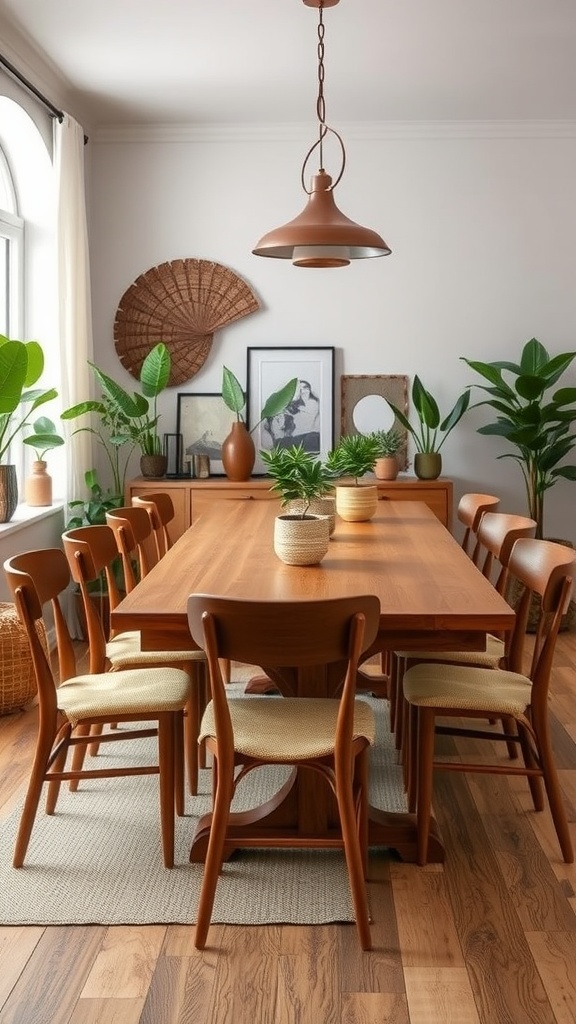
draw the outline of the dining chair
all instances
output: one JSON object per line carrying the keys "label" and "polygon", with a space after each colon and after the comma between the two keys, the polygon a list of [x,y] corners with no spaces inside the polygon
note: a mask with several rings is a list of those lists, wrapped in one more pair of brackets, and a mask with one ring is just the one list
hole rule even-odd
{"label": "dining chair", "polygon": [[[410,709],[409,726],[410,743],[416,758],[417,857],[419,865],[426,863],[431,811],[433,776],[434,771],[473,772],[527,776],[535,810],[542,810],[544,805],[540,780],[543,781],[564,861],[573,863],[573,850],[551,744],[548,714],[548,693],[555,646],[562,615],[568,605],[576,563],[574,551],[554,542],[521,537],[515,542],[509,561],[509,573],[524,587],[507,655],[507,670],[426,662],[408,669],[403,679],[404,695]],[[524,763],[518,765],[508,760],[465,760],[465,749],[458,746],[458,760],[439,760],[435,755],[435,733],[444,733],[445,727],[437,724],[437,719],[513,719],[516,729],[504,732],[447,725],[450,735],[472,738],[480,743],[514,742],[518,746]],[[529,611],[533,593],[541,597],[539,620],[529,672],[524,674],[524,644]]]}
{"label": "dining chair", "polygon": [[[494,587],[505,598],[509,575],[509,559],[515,541],[521,537],[534,537],[537,522],[527,517],[504,513],[486,511],[482,513],[478,527],[476,544],[478,566],[486,578],[490,579],[494,577]],[[396,736],[396,744],[399,749],[404,746],[405,731],[404,708],[402,696],[402,677],[409,667],[422,661],[435,661],[482,666],[486,668],[506,667],[505,638],[487,634],[485,650],[481,651],[443,651],[433,650],[413,652],[407,651],[396,651],[393,665],[394,671],[390,682],[391,726]],[[516,747],[512,744],[509,752],[512,757],[516,757]],[[404,757],[405,772],[410,763]]]}
{"label": "dining chair", "polygon": [[[195,947],[205,947],[218,877],[226,846],[230,805],[238,784],[250,770],[268,764],[311,767],[322,774],[337,798],[342,834],[339,845],[344,848],[361,948],[372,947],[364,881],[367,870],[367,798],[368,748],[374,741],[374,717],[368,702],[356,699],[356,675],[360,654],[374,641],[379,627],[380,605],[375,595],[315,601],[249,601],[195,593],[188,600],[188,622],[193,639],[205,648],[208,660],[212,697],[202,720],[201,734],[214,758],[213,812],[197,919]],[[333,666],[342,685],[341,698],[247,697],[227,699],[219,662],[222,657],[260,666],[292,682],[299,671],[308,672],[312,666]],[[323,844],[311,836],[293,840],[294,845],[310,847]],[[263,839],[261,846],[274,846],[274,839]]]}
{"label": "dining chair", "polygon": [[496,512],[501,500],[494,495],[470,492],[462,495],[457,507],[457,518],[464,525],[465,530],[462,542],[462,548],[472,559],[477,566],[480,555],[480,550],[477,540],[478,529],[483,515],[488,511]]}
{"label": "dining chair", "polygon": [[155,539],[158,559],[162,558],[166,552],[174,545],[168,528],[175,516],[175,511],[171,496],[166,492],[146,492],[145,494],[132,496],[132,505],[144,508],[149,516]]}
{"label": "dining chair", "polygon": [[[174,865],[174,815],[184,813],[183,770],[183,710],[189,698],[190,680],[182,670],[161,667],[118,672],[78,673],[74,647],[58,598],[70,584],[70,572],[66,557],[60,548],[24,552],[4,561],[4,569],[17,611],[28,638],[38,687],[39,721],[36,749],[15,846],[13,866],[18,869],[24,863],[44,783],[48,783],[46,814],[55,813],[61,782],[158,773],[163,857],[166,868]],[[68,751],[85,753],[92,726],[102,727],[111,721],[143,724],[139,728],[101,733],[100,743],[158,735],[158,763],[154,765],[132,765],[94,769],[72,766],[66,769]],[[40,629],[44,605],[50,603],[56,635],[59,677],[55,680]]]}
{"label": "dining chair", "polygon": [[[206,701],[206,659],[203,651],[196,649],[170,651],[166,650],[150,651],[142,649],[140,631],[111,633],[109,638],[105,638],[100,617],[90,597],[90,584],[105,574],[111,611],[115,609],[122,598],[114,570],[114,563],[118,556],[118,547],[113,530],[107,525],[82,526],[62,534],[62,541],[72,577],[81,592],[87,627],[91,672],[103,672],[108,661],[114,672],[138,668],[167,667],[178,668],[187,673],[191,687],[184,720],[186,762],[189,792],[196,796],[198,788],[198,737],[200,720]],[[90,753],[95,754],[98,748],[96,740],[91,746]],[[146,510],[140,509],[141,514],[147,518]]]}

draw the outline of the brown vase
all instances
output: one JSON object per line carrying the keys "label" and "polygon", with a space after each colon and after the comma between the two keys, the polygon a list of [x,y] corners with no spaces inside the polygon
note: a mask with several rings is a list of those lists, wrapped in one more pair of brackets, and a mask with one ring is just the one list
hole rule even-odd
{"label": "brown vase", "polygon": [[25,482],[25,502],[29,507],[52,506],[52,478],[47,472],[47,465],[46,461],[40,460],[32,462],[32,472]]}
{"label": "brown vase", "polygon": [[140,462],[141,474],[146,478],[162,478],[166,475],[168,459],[166,455],[158,454],[156,455],[141,455]]}
{"label": "brown vase", "polygon": [[246,481],[250,478],[254,465],[256,455],[254,441],[245,424],[240,421],[235,421],[229,434],[222,443],[221,450],[221,457],[224,469],[228,478],[233,481],[240,482]]}
{"label": "brown vase", "polygon": [[0,465],[0,523],[10,522],[18,503],[18,489],[16,471],[15,465]]}
{"label": "brown vase", "polygon": [[436,479],[440,476],[442,469],[442,457],[440,453],[436,452],[429,452],[423,453],[419,452],[414,455],[414,468],[416,476],[420,479],[425,480],[431,480]]}

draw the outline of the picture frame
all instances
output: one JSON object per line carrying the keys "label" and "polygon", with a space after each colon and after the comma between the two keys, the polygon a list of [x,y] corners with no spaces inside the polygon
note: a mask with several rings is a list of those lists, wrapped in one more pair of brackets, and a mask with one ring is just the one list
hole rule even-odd
{"label": "picture frame", "polygon": [[408,431],[396,418],[386,403],[389,400],[408,416],[408,375],[395,375],[342,375],[340,379],[341,389],[341,435],[364,434],[379,430],[396,429],[402,438],[402,444],[397,456],[400,470],[405,471],[408,466]]}
{"label": "picture frame", "polygon": [[[177,393],[177,432],[182,435],[182,457],[185,466],[188,461],[193,466],[193,455],[207,455],[210,460],[210,476],[226,476],[221,458],[221,444],[230,431],[233,414],[226,406],[220,393]],[[188,475],[194,475],[190,471]]]}
{"label": "picture frame", "polygon": [[[259,454],[260,450],[280,446],[303,444],[306,450],[324,459],[333,446],[334,432],[334,347],[328,346],[308,347],[285,346],[281,347],[249,347],[247,351],[247,424],[253,434],[256,450],[255,475],[266,475],[265,466]],[[283,414],[269,422],[258,422],[262,410],[270,395],[279,390],[295,377],[299,382],[295,396]]]}

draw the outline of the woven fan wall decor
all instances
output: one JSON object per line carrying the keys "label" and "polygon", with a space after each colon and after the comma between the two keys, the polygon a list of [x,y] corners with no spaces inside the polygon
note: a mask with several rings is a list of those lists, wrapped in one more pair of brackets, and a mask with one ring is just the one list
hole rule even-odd
{"label": "woven fan wall decor", "polygon": [[261,304],[247,283],[228,268],[218,263],[199,259],[181,259],[164,263],[150,269],[138,277],[121,298],[114,323],[114,342],[119,359],[131,375],[138,379],[142,362],[150,350],[159,342],[165,342],[171,356],[170,385],[182,384],[195,375],[204,363],[210,352],[214,331],[259,309]]}

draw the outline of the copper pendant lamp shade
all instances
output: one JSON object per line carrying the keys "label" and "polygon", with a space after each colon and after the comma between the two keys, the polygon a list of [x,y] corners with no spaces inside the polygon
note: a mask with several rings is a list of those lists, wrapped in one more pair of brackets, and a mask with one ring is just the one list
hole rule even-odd
{"label": "copper pendant lamp shade", "polygon": [[[319,136],[306,155],[301,173],[302,187],[309,197],[305,209],[294,219],[264,235],[252,250],[254,255],[291,260],[295,266],[314,268],[328,268],[346,266],[353,260],[388,255],[391,251],[384,239],[376,232],[360,225],[345,216],[337,206],[334,199],[334,190],[343,175],[346,157],[344,145],[340,135],[326,124],[323,89],[324,77],[324,41],[323,8],[335,6],[340,0],[303,0],[305,6],[319,8],[318,49],[319,54],[317,113],[319,124]],[[342,160],[340,171],[334,183],[323,167],[323,143],[328,132],[335,136],[341,148]],[[310,190],[306,187],[304,175],[309,157],[318,147],[321,167],[312,178]]]}

